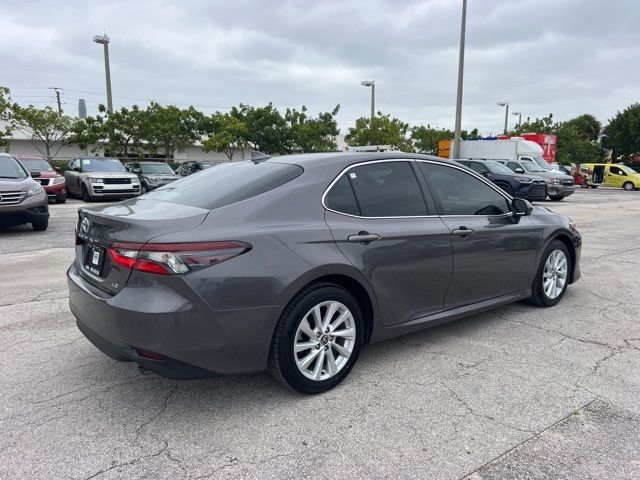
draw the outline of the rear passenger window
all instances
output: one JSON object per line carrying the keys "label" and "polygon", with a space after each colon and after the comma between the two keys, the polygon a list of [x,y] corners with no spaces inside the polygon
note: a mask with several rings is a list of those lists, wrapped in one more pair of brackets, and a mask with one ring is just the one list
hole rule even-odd
{"label": "rear passenger window", "polygon": [[420,162],[420,167],[430,181],[430,188],[434,190],[440,201],[442,208],[442,215],[500,215],[510,212],[510,207],[506,198],[481,180],[459,169],[443,165]]}
{"label": "rear passenger window", "polygon": [[352,168],[346,174],[354,190],[362,216],[372,217],[422,216],[427,214],[427,208],[419,185],[410,163],[398,161],[400,162],[387,162],[373,163]]}
{"label": "rear passenger window", "polygon": [[355,215],[360,215],[360,211],[352,188],[346,173],[340,177],[340,178],[333,186],[325,198],[325,204],[327,208],[337,212]]}

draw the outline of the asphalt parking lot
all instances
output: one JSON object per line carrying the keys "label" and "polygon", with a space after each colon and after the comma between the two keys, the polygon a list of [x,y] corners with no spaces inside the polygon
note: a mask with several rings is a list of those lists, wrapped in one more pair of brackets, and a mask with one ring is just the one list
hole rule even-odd
{"label": "asphalt parking lot", "polygon": [[49,230],[39,233],[25,226],[0,232],[0,474],[0,478],[155,478],[274,478],[569,479],[636,479],[640,470],[640,278],[638,256],[640,252],[640,192],[600,189],[581,190],[563,202],[543,204],[573,217],[583,235],[582,279],[570,288],[560,306],[543,310],[519,303],[391,341],[366,347],[354,371],[340,386],[321,396],[302,396],[286,390],[265,375],[176,382],[153,375],[142,375],[132,364],[117,363],[100,353],[80,334],[68,309],[65,271],[72,258],[78,201],[52,206]]}

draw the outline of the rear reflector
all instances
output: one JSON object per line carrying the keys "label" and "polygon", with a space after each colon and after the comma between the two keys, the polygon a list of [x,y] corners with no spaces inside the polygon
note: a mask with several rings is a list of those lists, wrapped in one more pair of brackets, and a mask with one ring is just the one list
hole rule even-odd
{"label": "rear reflector", "polygon": [[166,360],[166,359],[167,358],[160,354],[153,352],[145,350],[139,349],[135,349],[137,354],[141,357],[144,358],[156,361],[163,362]]}
{"label": "rear reflector", "polygon": [[217,264],[251,250],[251,245],[243,242],[231,241],[220,242],[153,244],[117,243],[112,245],[108,250],[114,263],[124,268],[155,274],[167,275],[187,273],[194,270]]}

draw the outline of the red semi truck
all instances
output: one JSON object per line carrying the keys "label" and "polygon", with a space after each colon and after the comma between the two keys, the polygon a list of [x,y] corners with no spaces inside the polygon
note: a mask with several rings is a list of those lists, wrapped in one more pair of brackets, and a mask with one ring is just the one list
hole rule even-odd
{"label": "red semi truck", "polygon": [[542,156],[549,164],[555,163],[557,143],[556,135],[541,133],[526,133],[511,137],[507,135],[498,135],[497,139],[522,138],[534,142],[541,146],[543,150],[543,154]]}

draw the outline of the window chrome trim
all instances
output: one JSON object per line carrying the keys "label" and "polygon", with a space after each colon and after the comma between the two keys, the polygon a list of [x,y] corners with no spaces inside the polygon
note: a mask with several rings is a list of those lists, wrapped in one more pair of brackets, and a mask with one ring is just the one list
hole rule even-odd
{"label": "window chrome trim", "polygon": [[[373,160],[356,163],[350,165],[344,168],[334,179],[325,190],[321,198],[321,203],[324,209],[333,213],[354,218],[365,219],[401,219],[424,218],[439,218],[441,215],[397,216],[390,216],[376,217],[356,215],[345,213],[326,207],[325,200],[328,193],[341,177],[353,168],[365,165],[380,163],[403,162],[410,164],[416,160],[412,158],[397,159],[399,158],[388,158],[390,159]],[[421,190],[419,179],[415,178]],[[425,205],[428,209],[428,206],[425,201]]]}
{"label": "window chrome trim", "polygon": [[[325,199],[328,193],[337,181],[347,172],[353,168],[369,164],[391,162],[418,162],[434,164],[459,170],[476,178],[491,188],[505,198],[509,205],[514,199],[501,189],[479,174],[461,165],[456,165],[438,161],[416,158],[407,158],[403,159],[393,158],[388,159],[374,160],[352,164],[344,168],[334,179],[325,190],[321,198],[321,202],[324,209],[333,213],[354,218],[365,219],[400,219],[423,218],[480,218],[484,217],[489,218],[512,217],[512,213],[508,213],[497,215],[439,215],[403,216],[371,217],[349,214],[328,208],[325,203]],[[455,160],[450,161],[455,163]]]}

